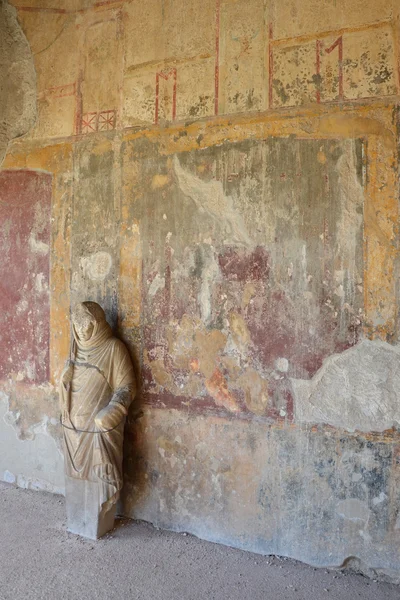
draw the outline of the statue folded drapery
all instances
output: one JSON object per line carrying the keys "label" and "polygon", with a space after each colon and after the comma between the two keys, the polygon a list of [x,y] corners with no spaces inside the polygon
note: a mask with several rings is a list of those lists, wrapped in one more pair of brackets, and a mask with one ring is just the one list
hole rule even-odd
{"label": "statue folded drapery", "polygon": [[113,335],[102,308],[94,302],[83,302],[76,306],[72,315],[73,336],[70,359],[61,379],[60,396],[64,436],[67,514],[69,531],[97,539],[113,526],[116,505],[122,485],[123,438],[125,418],[135,390],[135,376],[130,356],[124,344]]}

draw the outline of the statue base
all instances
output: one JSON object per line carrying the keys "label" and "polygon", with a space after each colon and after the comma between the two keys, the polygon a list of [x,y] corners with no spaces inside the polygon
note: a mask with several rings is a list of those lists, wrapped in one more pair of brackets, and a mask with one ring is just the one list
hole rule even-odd
{"label": "statue base", "polygon": [[72,533],[95,540],[101,537],[113,529],[116,511],[116,506],[115,502],[111,507],[103,503],[102,483],[93,482],[89,481],[71,478],[66,475],[65,480],[67,522],[67,530]]}

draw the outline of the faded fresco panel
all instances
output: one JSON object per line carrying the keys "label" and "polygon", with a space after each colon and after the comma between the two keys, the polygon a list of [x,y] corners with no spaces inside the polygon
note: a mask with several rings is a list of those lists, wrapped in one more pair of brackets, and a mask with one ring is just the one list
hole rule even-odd
{"label": "faded fresco panel", "polygon": [[274,47],[273,52],[273,67],[271,75],[272,81],[272,99],[274,107],[285,106],[297,106],[311,103],[317,101],[316,48],[315,42],[311,41],[306,44]]}
{"label": "faded fresco panel", "polygon": [[164,46],[164,58],[185,59],[203,56],[206,57],[215,51],[215,22],[216,0],[204,0],[200,2],[187,2],[187,0],[170,0],[162,4],[162,30],[158,33],[163,36]]}
{"label": "faded fresco panel", "polygon": [[131,217],[139,221],[143,261],[142,331],[144,348],[145,395],[148,401],[170,406],[189,406],[194,409],[217,409],[231,413],[247,412],[262,416],[292,420],[294,412],[291,378],[310,379],[321,366],[325,358],[357,343],[362,322],[363,300],[363,215],[362,146],[356,141],[270,139],[259,142],[251,141],[167,157],[150,158],[151,146],[142,141],[131,147],[139,169],[133,191],[135,202],[130,204]]}
{"label": "faded fresco panel", "polygon": [[267,28],[264,21],[264,13],[265,9],[263,0],[257,0],[251,3],[246,0],[240,0],[236,2],[222,2],[220,20],[220,71],[221,75],[220,88],[220,112],[229,113],[254,111],[265,109],[265,100],[268,73],[264,61]]}
{"label": "faded fresco panel", "polygon": [[392,18],[396,0],[351,0],[330,0],[323,3],[318,0],[287,0],[283,1],[275,0],[272,4],[272,16],[275,38],[285,38],[302,35],[359,26],[365,24],[370,24]]}
{"label": "faded fresco panel", "polygon": [[396,69],[395,46],[392,26],[384,24],[373,28],[356,31],[349,30],[343,33],[322,34],[306,41],[272,42],[271,49],[271,60],[272,98],[274,106],[295,106],[313,103],[386,96],[396,94]]}
{"label": "faded fresco panel", "polygon": [[49,380],[49,312],[50,218],[52,187],[52,180],[49,174],[27,171],[0,171],[0,225],[1,229],[0,242],[1,265],[0,324],[0,378],[14,377],[18,380],[39,384]]}
{"label": "faded fresco panel", "polygon": [[148,125],[154,123],[155,116],[156,94],[156,74],[153,69],[147,70],[131,71],[123,78],[123,127]]}
{"label": "faded fresco panel", "polygon": [[214,76],[215,62],[213,58],[207,58],[188,62],[181,64],[177,70],[177,87],[176,110],[176,117],[178,120],[198,118],[203,118],[214,114]]}
{"label": "faded fresco panel", "polygon": [[115,194],[113,173],[115,166],[111,140],[97,136],[90,136],[75,147],[74,154],[75,169],[74,180],[80,183],[74,187],[73,212],[71,230],[72,249],[71,266],[72,270],[71,287],[71,305],[81,301],[90,300],[100,303],[105,310],[110,323],[115,326],[117,319],[117,294],[119,263],[118,231],[119,207],[114,203]]}
{"label": "faded fresco panel", "polygon": [[38,12],[19,11],[18,17],[31,46],[34,59],[37,78],[38,104],[38,119],[29,136],[34,138],[71,136],[75,131],[76,97],[76,87],[80,63],[78,51],[82,30],[77,28],[75,22],[75,15],[68,15],[42,11]]}
{"label": "faded fresco panel", "polygon": [[118,25],[116,21],[105,21],[107,22],[96,23],[87,29],[85,40],[85,64],[82,88],[83,116],[88,113],[116,110],[119,103],[119,79],[121,67],[118,58],[119,54],[118,43]]}
{"label": "faded fresco panel", "polygon": [[383,96],[396,94],[396,79],[395,72],[396,68],[395,49],[395,43],[393,37],[393,31],[391,26],[386,26],[380,29],[363,31],[343,36],[344,52],[344,95],[346,99],[366,98],[374,96]]}
{"label": "faded fresco panel", "polygon": [[163,4],[157,0],[146,0],[145,4],[142,0],[133,0],[124,5],[123,19],[124,27],[124,62],[125,68],[128,72],[132,68],[143,63],[150,63],[163,60],[164,56],[163,21]]}

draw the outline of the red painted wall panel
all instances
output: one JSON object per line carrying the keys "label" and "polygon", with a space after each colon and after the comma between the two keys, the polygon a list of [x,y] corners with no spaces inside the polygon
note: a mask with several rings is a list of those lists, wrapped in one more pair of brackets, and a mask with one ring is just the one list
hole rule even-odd
{"label": "red painted wall panel", "polygon": [[49,380],[49,325],[50,225],[52,185],[51,174],[25,170],[0,170],[0,362],[0,378],[16,377],[20,380],[39,384]]}

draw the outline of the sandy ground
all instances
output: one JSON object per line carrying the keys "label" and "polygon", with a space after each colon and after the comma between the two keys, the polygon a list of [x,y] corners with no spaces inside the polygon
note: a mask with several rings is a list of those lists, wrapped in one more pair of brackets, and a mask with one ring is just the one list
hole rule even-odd
{"label": "sandy ground", "polygon": [[372,580],[354,573],[311,568],[293,560],[266,557],[202,541],[189,535],[158,530],[146,523],[120,519],[115,530],[96,543],[65,532],[65,500],[59,496],[18,489],[0,482],[0,600],[51,600],[59,598],[67,600],[126,600],[292,600],[400,600],[400,586]]}

